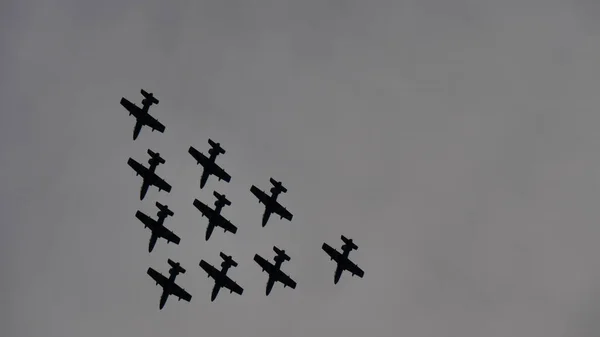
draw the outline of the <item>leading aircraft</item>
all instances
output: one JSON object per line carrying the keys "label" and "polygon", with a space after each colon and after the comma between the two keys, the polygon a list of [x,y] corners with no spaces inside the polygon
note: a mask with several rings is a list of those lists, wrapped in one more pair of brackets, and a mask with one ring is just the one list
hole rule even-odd
{"label": "leading aircraft", "polygon": [[172,216],[175,214],[165,205],[163,205],[156,201],[156,205],[159,209],[159,212],[157,214],[158,219],[156,220],[152,219],[148,216],[140,211],[137,211],[135,215],[144,225],[145,228],[149,228],[152,232],[151,237],[149,243],[149,252],[152,252],[158,238],[163,238],[168,242],[166,243],[172,242],[178,245],[181,239],[175,234],[164,226],[164,221],[168,216]]}
{"label": "leading aircraft", "polygon": [[211,174],[216,176],[219,180],[223,180],[230,183],[231,177],[225,170],[215,163],[216,157],[220,154],[225,154],[226,152],[220,145],[220,143],[216,143],[210,139],[208,141],[212,148],[208,150],[210,157],[207,158],[204,154],[201,153],[191,146],[188,151],[194,158],[197,162],[197,164],[201,164],[204,169],[200,181],[200,189],[202,189],[205,185],[209,176]]}
{"label": "leading aircraft", "polygon": [[274,246],[273,249],[277,254],[274,259],[275,263],[274,265],[267,261],[259,255],[257,253],[254,257],[254,261],[257,262],[262,269],[262,271],[266,271],[269,275],[266,288],[266,295],[268,296],[271,291],[274,284],[277,281],[281,282],[284,286],[284,288],[288,286],[293,289],[297,288],[296,287],[296,282],[291,279],[289,275],[286,274],[280,269],[283,262],[286,261],[290,261],[290,257],[285,253],[285,250],[280,250],[278,247]]}
{"label": "leading aircraft", "polygon": [[156,284],[161,286],[164,289],[161,296],[159,309],[163,308],[167,300],[169,295],[173,295],[178,297],[178,301],[182,299],[190,303],[192,296],[182,288],[175,283],[175,279],[179,273],[184,274],[186,271],[180,264],[179,262],[175,262],[168,258],[168,262],[171,267],[169,271],[170,276],[167,278],[153,269],[148,267],[147,274],[155,280]]}
{"label": "leading aircraft", "polygon": [[156,130],[162,133],[165,131],[165,126],[162,124],[148,113],[150,106],[154,104],[158,104],[159,102],[152,93],[149,93],[142,89],[141,88],[141,93],[144,97],[141,108],[136,105],[123,97],[120,102],[121,105],[129,111],[129,115],[134,115],[136,122],[133,133],[133,140],[137,139],[143,125],[150,127],[152,131]]}
{"label": "leading aircraft", "polygon": [[265,210],[263,214],[262,221],[262,227],[264,227],[269,219],[270,215],[275,212],[282,219],[284,218],[291,222],[293,215],[277,201],[277,198],[282,192],[286,194],[287,190],[282,184],[282,183],[270,177],[270,181],[273,186],[270,190],[271,192],[271,196],[267,195],[266,193],[259,189],[254,185],[251,186],[250,190],[258,199],[259,203],[265,204]]}
{"label": "leading aircraft", "polygon": [[222,195],[215,191],[213,194],[217,199],[214,204],[215,204],[215,210],[211,209],[206,205],[197,199],[194,200],[193,205],[201,212],[203,217],[206,216],[209,220],[208,226],[206,232],[205,238],[207,242],[212,233],[215,226],[223,228],[224,232],[228,231],[234,234],[237,232],[237,227],[230,222],[230,221],[226,219],[220,214],[223,207],[227,205],[231,205],[231,202],[227,199],[225,195]]}
{"label": "leading aircraft", "polygon": [[352,276],[357,275],[362,278],[364,274],[364,271],[351,261],[348,258],[350,251],[358,249],[357,245],[353,243],[353,239],[347,239],[343,234],[341,238],[344,243],[341,247],[343,253],[341,253],[334,249],[326,243],[322,244],[322,249],[329,255],[331,260],[335,260],[337,264],[334,279],[334,284],[337,284],[340,278],[343,271],[346,270],[350,272]]}
{"label": "leading aircraft", "polygon": [[155,173],[156,167],[160,164],[164,164],[165,160],[161,157],[159,153],[156,153],[149,149],[147,152],[151,157],[148,162],[150,167],[146,168],[130,157],[128,160],[128,165],[133,168],[136,172],[136,176],[141,175],[143,179],[143,183],[141,189],[140,196],[140,200],[143,200],[149,187],[152,186],[156,186],[159,191],[164,190],[168,193],[171,191],[171,186],[167,183]]}
{"label": "leading aircraft", "polygon": [[243,292],[243,288],[226,275],[229,268],[233,266],[235,268],[238,264],[231,257],[226,255],[222,252],[220,252],[220,257],[224,260],[221,264],[222,269],[220,271],[202,259],[199,263],[200,267],[204,269],[208,275],[208,277],[212,277],[215,281],[211,296],[211,301],[215,300],[221,288],[224,287],[230,290],[230,293],[235,292],[241,296]]}

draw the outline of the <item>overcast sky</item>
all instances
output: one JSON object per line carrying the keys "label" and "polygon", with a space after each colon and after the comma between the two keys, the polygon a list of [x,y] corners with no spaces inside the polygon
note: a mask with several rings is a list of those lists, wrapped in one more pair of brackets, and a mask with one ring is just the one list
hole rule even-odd
{"label": "overcast sky", "polygon": [[[591,0],[239,1],[64,1],[8,1],[0,5],[0,172],[1,176],[0,289],[0,334],[9,337],[203,336],[290,337],[318,336],[495,337],[600,337],[600,111],[600,5]],[[144,128],[136,142],[131,140],[135,120],[118,104],[122,96],[139,105],[141,88],[154,93],[161,102],[149,111],[167,127],[164,135]],[[273,216],[265,228],[259,226],[263,208],[248,190],[253,184],[268,192],[270,176],[282,181],[289,191],[279,199],[295,216],[290,223]],[[233,204],[223,214],[240,228],[235,236],[217,229],[208,242],[203,240],[207,222],[191,203],[196,198],[212,207],[214,190],[226,194]],[[232,255],[240,265],[228,274],[245,289],[243,297],[223,291],[210,303],[212,282],[197,264],[203,259],[219,268],[219,251]],[[168,205],[176,214],[164,223],[182,238],[179,247],[160,240],[152,253],[148,253],[149,232],[133,215],[139,210],[155,218],[155,201]],[[229,184],[211,177],[203,190],[198,189],[201,169],[187,152],[190,145],[206,154],[208,137],[221,143],[227,152],[216,161],[233,176]],[[167,162],[156,170],[173,187],[170,194],[151,188],[143,201],[138,200],[141,180],[126,163],[129,156],[146,166],[149,148],[160,153]],[[176,279],[193,297],[189,303],[170,297],[163,311],[158,310],[161,290],[146,273],[148,266],[168,275],[168,258],[181,262],[187,272]],[[282,268],[299,283],[295,291],[277,284],[269,297],[264,296],[267,277],[252,259],[256,252],[272,262],[274,245],[286,250],[292,258]],[[349,255],[366,272],[363,280],[344,274],[337,285],[332,284],[335,265],[320,248],[324,241],[339,250],[341,234],[354,239],[359,248]]]}

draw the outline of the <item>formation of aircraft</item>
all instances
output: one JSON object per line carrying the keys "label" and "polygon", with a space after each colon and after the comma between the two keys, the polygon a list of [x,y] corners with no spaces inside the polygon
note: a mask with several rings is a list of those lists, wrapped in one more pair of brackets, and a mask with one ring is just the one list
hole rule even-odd
{"label": "formation of aircraft", "polygon": [[199,264],[202,269],[204,269],[208,276],[208,277],[213,278],[215,283],[211,295],[211,301],[215,300],[218,294],[220,289],[224,287],[228,289],[232,293],[234,292],[240,295],[242,295],[244,289],[240,286],[228,276],[227,277],[227,272],[230,267],[237,267],[238,265],[236,261],[234,261],[232,257],[224,254],[223,252],[220,252],[220,257],[224,260],[221,264],[221,270],[218,270],[213,266],[209,264],[205,261],[201,260]]}
{"label": "formation of aircraft", "polygon": [[334,276],[334,284],[337,284],[340,278],[343,271],[345,270],[350,272],[352,276],[357,275],[362,278],[365,272],[360,268],[348,258],[349,254],[352,250],[356,250],[359,248],[354,243],[352,239],[347,239],[343,234],[341,238],[344,243],[341,248],[343,253],[341,253],[334,249],[326,243],[323,243],[322,248],[330,257],[331,260],[335,260],[337,264]]}
{"label": "formation of aircraft", "polygon": [[286,286],[295,289],[296,287],[296,282],[292,280],[290,276],[286,274],[281,270],[281,266],[284,261],[290,261],[290,257],[285,253],[285,250],[280,250],[278,247],[274,246],[273,249],[277,254],[274,259],[275,264],[274,265],[267,261],[259,255],[257,253],[254,257],[254,261],[262,268],[262,271],[266,271],[269,275],[266,287],[266,295],[269,295],[276,281],[283,283],[285,289]]}
{"label": "formation of aircraft", "polygon": [[208,178],[211,174],[216,176],[219,180],[223,180],[226,182],[230,182],[231,176],[222,168],[215,162],[216,158],[219,154],[225,154],[226,152],[220,145],[220,143],[216,143],[209,138],[208,142],[211,147],[212,148],[208,150],[209,156],[208,158],[203,154],[191,146],[188,151],[197,162],[197,164],[201,164],[203,167],[203,172],[200,181],[200,190],[204,187],[206,183]]}
{"label": "formation of aircraft", "polygon": [[175,234],[164,226],[164,221],[168,216],[172,216],[175,214],[165,205],[163,205],[156,201],[156,205],[159,209],[157,215],[158,219],[156,220],[151,219],[150,217],[138,210],[135,215],[144,225],[145,228],[149,228],[152,232],[151,237],[149,243],[149,252],[152,252],[158,238],[166,239],[167,243],[172,242],[178,245],[181,239]]}
{"label": "formation of aircraft", "polygon": [[221,214],[222,207],[231,205],[231,202],[227,199],[225,195],[222,195],[215,191],[213,194],[217,199],[214,204],[216,205],[214,210],[210,208],[205,204],[201,202],[197,199],[194,200],[193,204],[201,213],[203,218],[205,215],[209,220],[205,236],[205,240],[208,241],[216,225],[224,230],[224,232],[228,231],[234,234],[237,232],[237,227],[234,225]]}
{"label": "formation of aircraft", "polygon": [[[163,239],[168,243],[179,244],[182,239],[164,225],[166,218],[174,216],[174,212],[166,205],[154,202],[158,209],[157,218],[153,219],[139,210],[135,213],[135,217],[145,225],[151,232],[148,248],[149,254],[153,251],[159,238]],[[285,250],[273,245],[273,250],[276,254],[271,263],[256,253],[253,259],[268,276],[266,284],[266,297],[270,294],[275,284],[279,282],[286,288],[296,289],[297,282],[281,270],[283,262],[292,260]],[[208,221],[205,236],[205,241],[209,240],[215,228],[219,227],[225,232],[237,233],[238,228],[222,215],[222,211],[225,206],[231,206],[231,201],[223,194],[213,190],[215,200],[213,209],[195,198],[193,204]],[[144,200],[150,186],[154,186],[160,191],[171,192],[171,185],[156,174],[158,165],[167,163],[159,153],[148,149],[147,153],[151,156],[148,162],[149,166],[145,167],[132,158],[128,158],[128,165],[136,172],[136,176],[142,176],[143,180],[140,192],[140,200]],[[191,146],[188,151],[198,164],[203,166],[200,182],[200,190],[204,188],[210,175],[229,183],[232,177],[216,162],[217,156],[227,153],[221,144],[209,138],[208,142],[211,147],[208,151],[208,157]],[[271,215],[276,213],[281,219],[292,220],[293,214],[278,201],[279,194],[289,192],[282,182],[270,177],[269,180],[272,185],[269,195],[254,185],[249,190],[265,207],[261,223],[264,228]],[[198,265],[207,273],[207,277],[215,280],[211,295],[211,302],[215,300],[221,288],[226,288],[232,293],[243,294],[244,289],[227,275],[230,268],[239,266],[232,256],[220,252],[220,256],[223,260],[219,270],[202,259]],[[175,283],[176,276],[187,273],[179,262],[167,259],[170,266],[168,278],[149,267],[147,273],[163,290],[160,299],[159,310],[164,307],[169,296],[173,295],[190,303],[192,297],[188,292]],[[150,106],[160,103],[153,94],[141,89],[141,93],[144,97],[140,108],[123,97],[120,104],[128,110],[130,115],[134,115],[136,122],[133,133],[133,138],[135,141],[144,125],[163,134],[166,127],[148,113]],[[334,274],[334,284],[338,283],[344,270],[362,278],[365,272],[349,259],[349,253],[359,247],[351,240],[342,235],[341,238],[344,243],[341,247],[341,253],[324,242],[322,248],[337,265]]]}
{"label": "formation of aircraft", "polygon": [[159,309],[162,309],[166,303],[169,295],[173,295],[178,297],[178,300],[184,300],[190,303],[192,296],[188,292],[175,283],[175,279],[180,273],[185,275],[186,271],[183,267],[182,268],[179,262],[175,262],[168,258],[168,262],[171,267],[169,271],[170,276],[168,278],[159,273],[152,268],[148,268],[147,273],[149,276],[153,278],[156,283],[156,285],[160,285],[163,289],[163,291],[160,300]]}
{"label": "formation of aircraft", "polygon": [[277,201],[277,197],[282,193],[287,193],[287,189],[283,186],[281,182],[277,181],[271,177],[270,181],[273,186],[270,191],[271,191],[271,196],[267,195],[266,193],[259,189],[254,185],[251,186],[250,191],[258,198],[258,202],[265,204],[265,210],[263,214],[262,221],[262,227],[264,227],[269,219],[270,215],[274,213],[280,216],[281,219],[285,218],[286,220],[291,221],[293,216],[290,212]]}
{"label": "formation of aircraft", "polygon": [[132,115],[136,118],[136,122],[133,133],[133,140],[136,140],[143,126],[151,127],[152,131],[156,130],[164,134],[165,128],[166,127],[148,113],[150,107],[154,104],[158,104],[159,100],[155,98],[153,94],[141,89],[141,93],[144,97],[141,108],[136,105],[128,100],[122,96],[120,103],[129,113],[129,115]]}
{"label": "formation of aircraft", "polygon": [[149,187],[153,186],[157,187],[159,191],[163,190],[169,193],[171,190],[171,186],[167,183],[154,172],[159,164],[164,164],[165,160],[161,157],[159,153],[156,153],[149,149],[148,148],[148,153],[151,157],[148,162],[150,167],[146,168],[132,158],[128,158],[128,165],[135,170],[137,176],[142,176],[143,181],[140,193],[140,200],[143,200],[146,194]]}

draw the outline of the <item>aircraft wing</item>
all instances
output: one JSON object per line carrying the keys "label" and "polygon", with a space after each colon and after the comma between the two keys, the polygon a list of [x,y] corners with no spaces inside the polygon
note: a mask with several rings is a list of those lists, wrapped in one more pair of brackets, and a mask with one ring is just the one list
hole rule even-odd
{"label": "aircraft wing", "polygon": [[137,211],[135,215],[144,225],[154,230],[156,223],[156,221],[152,219],[145,214],[139,211]]}
{"label": "aircraft wing", "polygon": [[277,280],[287,286],[293,289],[295,289],[296,285],[296,282],[292,280],[289,276],[282,271],[278,269],[277,274]]}
{"label": "aircraft wing", "polygon": [[254,261],[258,263],[262,269],[262,270],[267,272],[270,274],[273,267],[274,266],[259,255],[257,253],[254,257]]}
{"label": "aircraft wing", "polygon": [[152,184],[162,190],[169,192],[171,191],[171,186],[164,180],[158,176],[159,175],[154,174],[154,178]]}
{"label": "aircraft wing", "polygon": [[353,274],[358,276],[362,278],[364,274],[364,271],[351,261],[350,260],[346,260],[344,268]]}
{"label": "aircraft wing", "polygon": [[205,270],[209,277],[211,277],[216,280],[216,278],[215,278],[219,273],[219,271],[214,267],[203,260],[201,260],[199,265],[200,265],[201,268]]}
{"label": "aircraft wing", "polygon": [[128,165],[133,169],[137,172],[136,173],[143,177],[147,174],[147,168],[146,168],[132,158],[129,158],[128,161]]}
{"label": "aircraft wing", "polygon": [[242,295],[243,291],[243,288],[240,286],[230,278],[226,276],[223,279],[223,286],[230,290],[231,291],[236,293],[240,295]]}
{"label": "aircraft wing", "polygon": [[288,220],[289,221],[291,221],[293,216],[287,209],[280,204],[278,203],[274,203],[276,204],[274,207],[273,211],[280,216]]}
{"label": "aircraft wing", "polygon": [[149,115],[146,115],[144,118],[144,124],[145,124],[154,130],[158,131],[162,133],[165,131],[165,126],[153,117]]}
{"label": "aircraft wing", "polygon": [[148,268],[147,273],[150,276],[154,279],[157,284],[164,288],[167,284],[168,283],[168,279],[164,276],[153,269],[152,268]]}
{"label": "aircraft wing", "polygon": [[331,258],[332,259],[339,263],[341,260],[342,255],[341,254],[326,243],[324,243],[322,247],[322,248]]}
{"label": "aircraft wing", "polygon": [[163,226],[161,231],[160,233],[161,237],[170,242],[172,242],[176,244],[179,244],[180,240],[180,238],[175,234],[174,233]]}
{"label": "aircraft wing", "polygon": [[209,219],[213,219],[212,218],[214,214],[215,213],[213,209],[209,208],[208,206],[196,199],[195,199],[193,203],[194,206],[205,216]]}
{"label": "aircraft wing", "polygon": [[190,146],[189,150],[188,151],[194,158],[197,162],[197,163],[202,165],[203,167],[207,165],[209,162],[208,158],[204,155],[195,149],[194,147]]}
{"label": "aircraft wing", "polygon": [[220,179],[225,181],[226,182],[230,182],[231,178],[231,177],[226,171],[216,164],[214,164],[211,169],[211,173],[218,177]]}
{"label": "aircraft wing", "polygon": [[173,295],[177,296],[180,299],[190,302],[190,301],[192,297],[189,293],[182,288],[176,284],[172,284],[170,293]]}
{"label": "aircraft wing", "polygon": [[122,98],[120,102],[121,105],[133,115],[137,118],[139,118],[142,116],[141,111],[141,109],[131,102],[124,98]]}
{"label": "aircraft wing", "polygon": [[228,231],[234,234],[237,232],[237,227],[230,222],[230,221],[226,219],[221,215],[219,213],[218,218],[218,219],[216,222],[218,225],[220,227],[227,231]]}
{"label": "aircraft wing", "polygon": [[252,185],[250,189],[251,192],[258,198],[259,202],[261,202],[264,204],[266,204],[266,202],[269,198],[269,196],[261,190],[256,187],[257,186]]}

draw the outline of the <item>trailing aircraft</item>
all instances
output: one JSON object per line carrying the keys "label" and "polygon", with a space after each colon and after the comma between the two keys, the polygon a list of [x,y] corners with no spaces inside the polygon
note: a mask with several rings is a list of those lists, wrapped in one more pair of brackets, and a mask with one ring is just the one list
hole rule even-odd
{"label": "trailing aircraft", "polygon": [[216,157],[220,154],[225,154],[226,152],[220,145],[220,143],[216,143],[209,138],[208,142],[211,146],[211,149],[207,150],[210,156],[208,158],[204,155],[191,146],[188,151],[194,158],[197,162],[197,164],[201,164],[203,167],[203,172],[200,181],[200,190],[204,187],[206,183],[208,178],[211,174],[216,176],[219,180],[223,180],[230,183],[231,177],[225,170],[215,163]]}
{"label": "trailing aircraft", "polygon": [[221,288],[224,287],[230,290],[230,293],[236,292],[237,294],[242,295],[244,289],[226,275],[229,268],[238,266],[237,262],[233,260],[231,256],[227,256],[222,252],[220,252],[220,257],[224,260],[221,264],[222,269],[220,271],[202,259],[199,263],[200,267],[204,269],[208,275],[208,277],[212,277],[215,281],[211,296],[211,301],[215,300]]}
{"label": "trailing aircraft", "polygon": [[352,276],[357,275],[362,278],[365,272],[360,268],[348,258],[350,251],[358,249],[357,245],[353,243],[353,239],[348,239],[342,235],[341,238],[344,243],[341,247],[343,253],[341,253],[334,249],[326,243],[322,244],[322,249],[329,255],[331,260],[336,260],[337,266],[335,272],[334,280],[334,284],[337,284],[340,278],[343,271],[346,270],[350,272]]}
{"label": "trailing aircraft", "polygon": [[156,130],[162,133],[165,131],[165,126],[162,124],[148,113],[150,107],[154,104],[158,104],[159,102],[152,93],[149,93],[142,89],[141,88],[141,93],[144,97],[141,108],[136,105],[122,96],[120,103],[123,107],[129,111],[129,115],[134,115],[136,122],[133,133],[133,140],[136,140],[141,130],[142,126],[146,126],[151,127],[152,131]]}
{"label": "trailing aircraft", "polygon": [[160,285],[163,289],[160,301],[159,309],[163,308],[167,300],[169,295],[173,295],[178,297],[178,300],[184,300],[190,302],[192,296],[182,288],[175,283],[175,279],[179,273],[184,274],[186,271],[180,264],[179,262],[175,262],[168,258],[168,262],[171,267],[169,271],[170,276],[167,278],[153,269],[148,267],[147,274],[153,278],[157,285]]}
{"label": "trailing aircraft", "polygon": [[167,183],[155,173],[156,167],[160,164],[164,164],[165,160],[161,157],[159,153],[156,153],[149,149],[147,152],[151,157],[148,162],[150,167],[146,168],[130,157],[128,160],[128,165],[136,171],[136,176],[141,175],[143,179],[143,181],[140,193],[140,200],[143,200],[150,186],[156,186],[160,192],[162,189],[168,193],[171,191],[171,186]]}
{"label": "trailing aircraft", "polygon": [[258,198],[258,202],[265,204],[265,210],[263,214],[262,221],[262,227],[264,227],[269,219],[270,215],[274,213],[280,216],[281,220],[284,218],[291,222],[293,215],[277,201],[277,198],[282,192],[286,194],[287,190],[282,184],[282,183],[270,177],[270,181],[273,186],[270,190],[271,194],[270,196],[258,188],[254,185],[251,186],[250,191]]}
{"label": "trailing aircraft", "polygon": [[152,232],[151,237],[149,243],[149,252],[152,252],[158,238],[166,239],[167,243],[172,242],[178,245],[181,239],[175,234],[164,226],[164,221],[168,216],[172,216],[175,214],[165,205],[163,205],[156,201],[156,205],[159,209],[159,212],[157,213],[158,219],[156,220],[152,219],[148,216],[140,211],[137,211],[135,215],[144,225],[145,228],[149,228]]}
{"label": "trailing aircraft", "polygon": [[215,191],[213,194],[217,199],[214,204],[216,205],[214,210],[210,208],[205,204],[201,202],[197,199],[194,200],[193,205],[201,212],[203,217],[206,216],[209,220],[208,226],[206,232],[205,239],[207,242],[216,226],[223,228],[224,232],[228,231],[234,234],[237,232],[237,227],[228,220],[221,215],[222,208],[227,205],[231,205],[231,202],[227,199],[225,195],[222,195]]}
{"label": "trailing aircraft", "polygon": [[274,246],[273,249],[277,254],[274,259],[275,263],[274,265],[267,261],[259,255],[257,253],[254,257],[254,261],[262,268],[262,271],[266,271],[269,275],[266,287],[266,295],[269,295],[275,282],[278,281],[282,283],[285,289],[286,286],[295,289],[296,287],[296,282],[291,279],[289,275],[285,274],[281,269],[281,266],[284,261],[289,261],[290,257],[285,253],[285,250],[280,250],[278,247]]}

